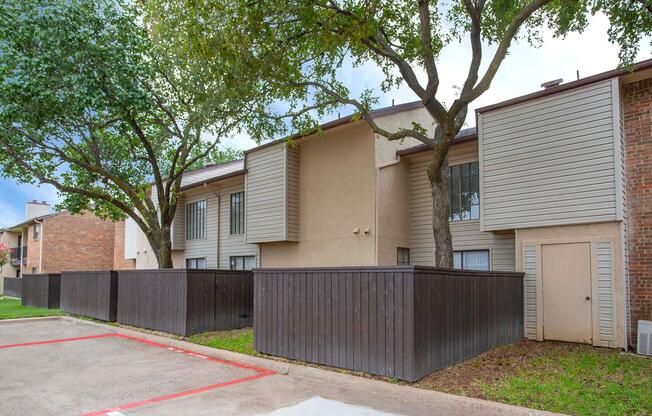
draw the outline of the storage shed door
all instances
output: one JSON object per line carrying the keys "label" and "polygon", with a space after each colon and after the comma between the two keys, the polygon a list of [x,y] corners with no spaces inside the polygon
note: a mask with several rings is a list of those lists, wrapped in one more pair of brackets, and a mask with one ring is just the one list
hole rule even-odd
{"label": "storage shed door", "polygon": [[543,309],[543,330],[545,339],[575,342],[592,343],[591,282],[591,252],[589,243],[569,243],[567,244],[558,244],[542,245]]}

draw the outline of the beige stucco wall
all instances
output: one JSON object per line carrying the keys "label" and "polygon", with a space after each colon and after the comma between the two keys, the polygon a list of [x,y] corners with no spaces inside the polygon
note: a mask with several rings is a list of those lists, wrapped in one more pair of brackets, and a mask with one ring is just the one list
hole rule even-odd
{"label": "beige stucco wall", "polygon": [[377,176],[377,187],[378,191],[377,204],[377,222],[376,226],[377,232],[376,240],[377,248],[377,264],[387,266],[397,265],[397,247],[409,248],[409,165],[405,161],[378,169]]}
{"label": "beige stucco wall", "polygon": [[[524,271],[523,250],[525,246],[534,246],[536,255],[536,285],[537,335],[536,339],[543,340],[543,319],[542,315],[543,307],[541,256],[541,245],[550,244],[573,243],[589,243],[591,247],[591,274],[593,341],[593,345],[600,345],[598,337],[598,295],[596,244],[607,241],[611,243],[612,251],[612,281],[614,305],[614,343],[613,347],[626,347],[625,306],[625,292],[622,235],[622,224],[618,222],[602,223],[558,226],[523,229],[516,230],[516,263],[517,271]],[[547,303],[555,300],[553,299],[546,299]],[[560,308],[565,307],[561,303]]]}
{"label": "beige stucco wall", "polygon": [[321,135],[314,135],[300,141],[299,146],[300,159],[299,180],[299,242],[261,243],[261,267],[277,267],[375,265],[376,261],[375,239],[376,235],[376,170],[374,154],[375,138],[370,128],[362,122],[356,122],[328,130]]}

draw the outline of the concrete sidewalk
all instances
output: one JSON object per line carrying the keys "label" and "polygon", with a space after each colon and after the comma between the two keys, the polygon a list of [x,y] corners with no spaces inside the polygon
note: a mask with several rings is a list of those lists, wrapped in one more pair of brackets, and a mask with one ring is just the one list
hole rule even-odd
{"label": "concrete sidewalk", "polygon": [[[68,409],[65,413],[52,412],[47,414],[79,414],[91,408],[96,410],[117,408],[116,413],[105,412],[96,414],[189,415],[270,415],[277,416],[312,415],[316,416],[337,414],[356,416],[404,415],[409,416],[456,415],[542,415],[550,413],[420,389],[299,365],[285,363],[197,345],[174,339],[68,317],[0,321],[0,345],[26,343],[54,338],[81,337],[91,338],[83,343],[67,342],[30,348],[0,349],[0,368],[4,369],[0,389],[0,414],[44,414],[30,411],[23,405],[27,397],[32,401],[45,394],[51,409]],[[201,359],[203,356],[238,363],[242,367],[222,366]],[[174,393],[212,384],[218,387],[176,397]],[[29,360],[37,360],[37,365],[28,370],[20,356]],[[109,377],[100,373],[114,367],[116,375]],[[136,402],[138,406],[121,409],[120,404]],[[164,401],[147,401],[162,395],[167,395]],[[273,375],[261,374],[262,369],[274,371]],[[106,337],[99,340],[90,337],[102,334]],[[106,407],[92,407],[97,404],[111,403]],[[129,336],[142,340],[133,343]],[[124,373],[117,377],[119,368]],[[147,342],[160,348],[153,348]]]}

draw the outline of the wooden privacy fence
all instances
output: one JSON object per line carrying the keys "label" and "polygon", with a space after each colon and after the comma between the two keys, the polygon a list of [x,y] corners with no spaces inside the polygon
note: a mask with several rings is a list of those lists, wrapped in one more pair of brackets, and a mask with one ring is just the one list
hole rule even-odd
{"label": "wooden privacy fence", "polygon": [[207,331],[240,328],[253,325],[253,273],[249,271],[241,271],[166,269],[167,270],[131,270],[118,272],[118,307],[117,320],[122,323],[186,336]]}
{"label": "wooden privacy fence", "polygon": [[3,280],[3,294],[10,297],[21,298],[22,278],[14,278],[5,277]]}
{"label": "wooden privacy fence", "polygon": [[22,286],[21,301],[22,305],[46,308],[58,308],[60,301],[60,274],[31,274],[22,276]]}
{"label": "wooden privacy fence", "polygon": [[287,269],[255,269],[254,346],[257,351],[278,356],[407,380],[415,381],[436,370],[476,355],[496,346],[514,342],[523,339],[523,273],[518,273],[439,269],[413,266],[391,267]]}
{"label": "wooden privacy fence", "polygon": [[63,272],[61,276],[61,309],[66,312],[78,315],[86,316],[106,321],[115,321],[117,316],[117,305],[118,279],[117,272],[113,271],[77,271],[73,272]]}

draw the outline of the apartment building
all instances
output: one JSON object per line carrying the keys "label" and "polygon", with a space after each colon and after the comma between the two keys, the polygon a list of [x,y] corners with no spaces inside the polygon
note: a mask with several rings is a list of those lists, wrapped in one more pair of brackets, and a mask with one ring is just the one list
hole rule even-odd
{"label": "apartment building", "polygon": [[[52,213],[51,206],[46,202],[31,201],[26,204],[24,222],[3,229],[0,241],[11,249],[10,260],[2,269],[1,277],[20,277],[27,274],[46,273],[58,273],[62,271],[123,269],[134,268],[135,262],[123,259],[120,247],[124,237],[124,223],[115,223],[103,220],[92,214],[73,215],[65,211]],[[4,285],[0,281],[0,289]]]}
{"label": "apartment building", "polygon": [[[611,347],[635,345],[637,320],[652,319],[652,225],[652,60],[638,64],[635,71],[616,70],[552,87],[477,110],[477,127],[461,131],[449,152],[451,225],[455,267],[525,272],[525,331],[527,338],[582,342]],[[175,267],[217,267],[221,268],[353,266],[412,264],[432,266],[434,257],[431,192],[426,173],[430,154],[428,148],[411,139],[393,143],[373,132],[364,122],[345,117],[322,125],[319,133],[266,144],[247,151],[244,161],[209,166],[186,175],[178,218],[174,225]],[[410,103],[374,111],[376,122],[393,130],[418,122],[426,128],[434,129],[433,121],[419,103]],[[124,257],[135,259],[137,267],[156,267],[143,237],[128,223]]]}

